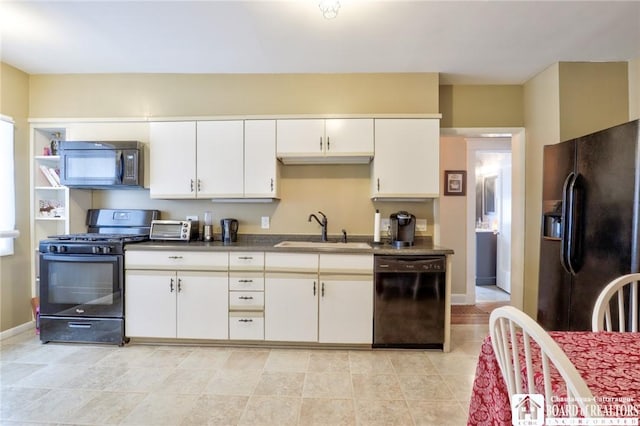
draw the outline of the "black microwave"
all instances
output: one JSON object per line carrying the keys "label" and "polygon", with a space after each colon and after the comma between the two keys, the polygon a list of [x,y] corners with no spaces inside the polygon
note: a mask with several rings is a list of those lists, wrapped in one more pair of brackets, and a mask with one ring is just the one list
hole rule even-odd
{"label": "black microwave", "polygon": [[98,189],[118,189],[139,188],[143,187],[144,164],[143,157],[144,148],[142,143],[137,141],[61,141],[59,145],[60,163],[60,176],[61,184],[73,188]]}

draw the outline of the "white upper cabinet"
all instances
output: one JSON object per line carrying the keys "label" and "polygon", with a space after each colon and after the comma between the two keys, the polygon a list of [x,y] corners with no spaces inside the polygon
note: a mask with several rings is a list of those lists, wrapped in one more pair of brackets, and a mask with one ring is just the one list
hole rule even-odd
{"label": "white upper cabinet", "polygon": [[198,178],[198,198],[230,197],[228,198],[243,197],[244,193],[243,183],[244,179],[244,129],[242,120],[234,120],[230,121],[197,121],[197,134],[196,167]]}
{"label": "white upper cabinet", "polygon": [[371,198],[408,199],[431,198],[439,196],[439,119],[375,119],[375,154],[371,170]]}
{"label": "white upper cabinet", "polygon": [[150,198],[166,198],[170,199],[191,198],[229,199],[244,198],[276,198],[278,193],[277,180],[277,162],[275,150],[275,120],[214,120],[193,122],[150,122]]}
{"label": "white upper cabinet", "polygon": [[150,151],[150,198],[173,198],[177,199],[190,198],[196,198],[197,194],[196,157],[196,122],[152,122],[149,129]]}
{"label": "white upper cabinet", "polygon": [[278,171],[276,155],[276,120],[244,120],[244,196],[248,198],[278,198]]}
{"label": "white upper cabinet", "polygon": [[374,152],[373,119],[283,119],[277,121],[277,155],[284,163],[293,164],[299,164],[319,162],[324,163],[368,163]]}

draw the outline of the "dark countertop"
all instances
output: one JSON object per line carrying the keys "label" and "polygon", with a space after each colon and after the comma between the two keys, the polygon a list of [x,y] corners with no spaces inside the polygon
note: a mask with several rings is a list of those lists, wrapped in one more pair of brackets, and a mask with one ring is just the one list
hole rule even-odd
{"label": "dark countertop", "polygon": [[[333,247],[273,247],[281,241],[319,241],[319,237],[315,235],[288,235],[246,234],[238,236],[238,241],[230,244],[225,244],[220,241],[207,242],[199,241],[182,242],[178,241],[150,241],[126,245],[124,250],[131,251],[154,250],[162,251],[168,250],[203,251],[254,251],[277,252],[305,252],[365,254],[384,255],[449,255],[454,253],[452,249],[433,245],[431,237],[418,237],[412,247],[396,248],[388,243],[377,245],[373,245],[371,237],[350,237],[349,242],[366,242],[372,245],[372,249],[348,248],[337,244]],[[340,241],[340,237],[330,237],[329,241]]]}

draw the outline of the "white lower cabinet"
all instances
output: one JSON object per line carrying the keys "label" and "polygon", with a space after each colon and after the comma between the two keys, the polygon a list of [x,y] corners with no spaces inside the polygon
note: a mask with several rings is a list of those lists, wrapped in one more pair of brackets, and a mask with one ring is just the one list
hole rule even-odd
{"label": "white lower cabinet", "polygon": [[242,312],[229,312],[229,337],[233,340],[264,340],[264,317],[263,312],[251,312],[246,311]]}
{"label": "white lower cabinet", "polygon": [[357,344],[371,344],[373,333],[373,255],[286,253],[267,253],[265,264],[265,340],[281,341]]}
{"label": "white lower cabinet", "polygon": [[125,319],[126,336],[131,337],[201,339],[228,339],[228,308],[227,287],[228,278],[226,272],[173,271],[153,271],[133,270],[126,272]]}
{"label": "white lower cabinet", "polygon": [[318,284],[317,275],[306,274],[266,273],[265,278],[265,340],[278,341],[305,342],[318,342]]}
{"label": "white lower cabinet", "polygon": [[236,252],[136,251],[127,252],[125,259],[125,327],[127,337],[156,338],[259,340],[286,342],[344,344],[371,344],[373,332],[373,255],[347,254],[272,252]]}
{"label": "white lower cabinet", "polygon": [[372,344],[373,328],[373,281],[371,276],[324,276],[320,275],[319,328],[318,341],[322,343]]}

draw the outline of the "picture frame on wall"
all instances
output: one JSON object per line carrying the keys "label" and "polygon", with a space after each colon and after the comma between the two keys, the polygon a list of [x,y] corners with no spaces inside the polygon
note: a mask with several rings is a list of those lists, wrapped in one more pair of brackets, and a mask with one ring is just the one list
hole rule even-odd
{"label": "picture frame on wall", "polygon": [[444,170],[444,195],[455,196],[462,196],[466,195],[466,171],[462,170]]}

